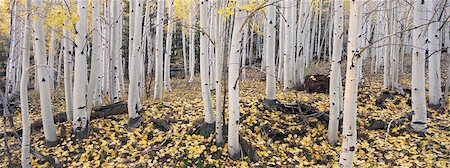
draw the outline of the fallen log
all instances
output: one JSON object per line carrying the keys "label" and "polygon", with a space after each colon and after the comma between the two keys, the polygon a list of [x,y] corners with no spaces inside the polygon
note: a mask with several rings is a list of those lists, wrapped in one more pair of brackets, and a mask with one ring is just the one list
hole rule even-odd
{"label": "fallen log", "polygon": [[[123,102],[116,102],[118,103],[114,103],[103,106],[93,108],[93,112],[91,115],[91,120],[96,119],[104,118],[108,116],[117,115],[127,114],[128,113],[127,108],[127,103]],[[67,117],[66,112],[62,112],[55,114],[54,117],[53,116],[55,123],[59,123],[67,121]],[[31,124],[31,130],[38,130],[42,128],[43,127],[42,120],[43,119],[39,119]],[[12,137],[14,135],[12,131],[6,133],[8,137]],[[17,130],[17,133],[21,135],[22,133],[22,129],[18,129],[20,130]],[[0,138],[4,138],[4,134],[0,134]]]}

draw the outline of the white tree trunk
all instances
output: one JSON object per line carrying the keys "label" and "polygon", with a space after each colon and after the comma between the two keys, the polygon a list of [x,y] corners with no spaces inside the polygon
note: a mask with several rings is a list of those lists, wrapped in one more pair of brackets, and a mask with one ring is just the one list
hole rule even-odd
{"label": "white tree trunk", "polygon": [[154,99],[161,99],[162,97],[163,76],[163,36],[164,20],[164,16],[165,0],[158,0],[157,14],[156,23],[156,40],[155,53],[156,51],[155,58],[155,84],[154,95]]}
{"label": "white tree trunk", "polygon": [[362,3],[359,1],[350,1],[350,12],[348,37],[347,60],[347,65],[344,101],[344,106],[343,129],[342,133],[343,137],[342,146],[342,151],[340,156],[339,163],[340,167],[351,167],[354,159],[354,155],[356,151],[357,127],[356,128],[357,106],[358,84],[358,75],[357,77],[358,68],[357,63],[360,58],[358,51],[358,44],[357,40],[358,36],[358,19],[360,14],[358,9]]}
{"label": "white tree trunk", "polygon": [[168,3],[169,8],[168,15],[168,25],[167,32],[166,45],[164,63],[164,81],[165,91],[169,92],[171,91],[170,78],[170,61],[172,54],[172,44],[174,24],[174,0],[169,0],[169,5]]}
{"label": "white tree trunk", "polygon": [[189,75],[190,73],[189,83],[192,83],[194,79],[195,67],[195,37],[196,29],[195,31],[196,21],[196,2],[194,1],[190,1],[190,21],[189,23],[191,28],[189,29],[190,35],[189,40]]}
{"label": "white tree trunk", "polygon": [[[188,29],[185,28],[187,22],[186,19],[183,18],[182,21],[181,34],[182,32],[182,44],[183,60],[184,73],[184,77],[186,78],[188,73],[188,65],[186,51],[186,34]],[[185,9],[186,9],[186,1],[182,1],[182,8]]]}
{"label": "white tree trunk", "polygon": [[292,66],[293,59],[292,58],[294,54],[292,52],[294,51],[293,46],[293,38],[292,34],[293,32],[294,22],[292,22],[292,18],[296,15],[293,11],[295,7],[295,2],[292,0],[286,0],[288,1],[284,1],[285,12],[283,13],[285,14],[281,21],[285,21],[284,26],[285,27],[284,32],[284,39],[283,37],[284,42],[283,55],[284,60],[283,71],[283,90],[286,91],[292,89],[294,85],[293,81]]}
{"label": "white tree trunk", "polygon": [[70,33],[67,27],[68,23],[69,25],[69,21],[65,20],[63,24],[63,33],[62,40],[63,44],[64,60],[64,83],[65,99],[66,109],[67,119],[70,121],[74,120],[73,119],[73,87],[72,83],[73,79],[72,72],[73,72],[72,65],[72,49],[71,45],[72,41],[70,39]]}
{"label": "white tree trunk", "polygon": [[75,54],[75,60],[74,83],[74,100],[73,107],[74,105],[73,116],[73,127],[76,138],[83,139],[88,135],[88,116],[86,108],[86,98],[87,96],[86,87],[88,83],[87,80],[87,54],[86,54],[88,42],[87,43],[88,13],[88,4],[87,0],[77,0],[77,12],[80,19],[79,20],[76,25]]}
{"label": "white tree trunk", "polygon": [[240,116],[239,107],[239,80],[238,82],[240,60],[239,57],[239,51],[242,44],[242,32],[240,29],[245,23],[245,17],[246,13],[244,9],[239,9],[245,2],[241,1],[237,1],[235,12],[234,21],[232,40],[231,41],[230,54],[228,66],[229,70],[228,82],[229,98],[228,96],[229,104],[229,113],[228,136],[228,146],[230,158],[236,160],[241,157],[241,147],[239,141],[239,120]]}
{"label": "white tree trunk", "polygon": [[[413,112],[411,126],[415,132],[422,132],[426,131],[426,124],[427,114],[426,107],[425,84],[425,67],[426,47],[424,50],[421,46],[426,46],[427,38],[425,33],[426,31],[426,27],[420,27],[413,30],[413,42],[412,67],[412,78],[411,87],[412,93],[411,97],[412,101],[412,108]],[[427,3],[431,3],[428,1],[414,0],[414,7],[413,26],[419,26],[424,24],[427,20]]]}
{"label": "white tree trunk", "polygon": [[[265,25],[266,30],[264,30],[265,34],[264,45],[265,51],[264,55],[266,62],[266,67],[265,69],[267,70],[266,75],[266,89],[265,96],[266,94],[266,99],[271,100],[275,100],[276,98],[276,83],[275,60],[275,56],[276,28],[276,6],[272,5],[269,5],[266,10],[266,18]],[[266,4],[271,4],[275,3],[275,0],[269,0]]]}
{"label": "white tree trunk", "polygon": [[433,54],[428,56],[428,61],[429,95],[429,105],[433,107],[439,107],[439,103],[442,96],[441,83],[441,68],[440,64],[441,54],[441,33],[440,31],[441,23],[439,19],[439,14],[434,12],[441,10],[439,5],[441,2],[437,0],[431,1],[427,4],[429,13],[428,16],[430,21],[437,21],[430,24],[428,30],[428,42],[429,40],[428,54]]}
{"label": "white tree trunk", "polygon": [[103,53],[102,60],[102,82],[102,93],[105,95],[109,96],[110,92],[110,78],[111,74],[109,70],[111,58],[110,51],[110,47],[111,43],[110,39],[111,35],[111,28],[110,9],[110,1],[106,0],[105,3],[103,11],[104,11],[103,17],[105,18],[101,21],[103,21],[102,44]]}
{"label": "white tree trunk", "polygon": [[[216,122],[216,141],[219,145],[223,143],[223,110],[222,85],[223,62],[224,44],[225,40],[224,39],[225,35],[224,34],[224,18],[220,15],[215,15],[217,23],[216,22],[217,28],[215,34],[216,39],[215,44],[215,79],[216,91],[215,89],[216,95],[216,114],[215,118]],[[222,7],[227,3],[223,0],[219,1],[215,1],[217,9]]]}
{"label": "white tree trunk", "polygon": [[139,70],[140,68],[139,61],[141,61],[140,55],[142,47],[141,43],[142,39],[142,12],[143,0],[137,0],[135,6],[135,15],[137,19],[135,19],[133,29],[134,27],[134,38],[133,42],[134,42],[133,46],[135,46],[134,50],[130,58],[130,72],[129,70],[130,78],[129,90],[128,101],[128,112],[130,119],[130,121],[139,117],[137,112],[141,110],[141,106],[139,98]]}
{"label": "white tree trunk", "polygon": [[119,86],[119,67],[121,63],[120,57],[120,53],[121,49],[120,48],[122,41],[118,39],[120,39],[120,24],[121,20],[120,5],[121,1],[113,0],[112,1],[112,26],[111,37],[110,58],[110,67],[109,65],[110,72],[109,70],[110,76],[109,82],[110,88],[110,97],[112,102],[117,102],[120,100],[119,97]]}
{"label": "white tree trunk", "polygon": [[93,0],[92,3],[92,22],[93,26],[92,35],[92,49],[93,47],[91,58],[91,68],[87,93],[87,106],[88,120],[90,117],[91,111],[93,106],[100,105],[101,103],[98,98],[96,93],[100,92],[98,85],[98,78],[100,78],[100,70],[101,66],[98,64],[101,64],[100,60],[101,56],[100,51],[101,46],[100,25],[100,0]]}
{"label": "white tree trunk", "polygon": [[[210,90],[209,80],[208,61],[208,56],[207,54],[208,50],[209,40],[206,34],[205,33],[207,32],[200,32],[200,67],[201,83],[202,97],[204,106],[204,110],[205,120],[206,124],[214,124],[214,114],[212,106],[212,100]],[[208,7],[208,0],[201,0],[200,3],[200,27],[201,31],[204,31],[207,26],[207,19],[202,17],[207,17]]]}
{"label": "white tree trunk", "polygon": [[49,84],[51,89],[54,89],[55,77],[54,65],[56,42],[55,27],[51,27],[53,28],[50,28],[51,35],[50,39],[49,52],[48,62]]}
{"label": "white tree trunk", "polygon": [[30,34],[31,18],[30,20],[31,14],[31,0],[26,1],[25,9],[27,13],[25,17],[25,25],[23,39],[22,67],[22,70],[20,86],[20,98],[22,118],[22,134],[21,157],[21,166],[25,168],[31,168],[30,141],[31,143],[31,128],[29,112],[28,95],[28,85],[29,77],[28,71],[30,59]]}
{"label": "white tree trunk", "polygon": [[328,126],[328,140],[331,145],[336,145],[338,133],[339,120],[340,114],[342,110],[342,95],[341,63],[342,53],[344,26],[344,14],[343,1],[334,1],[334,21],[333,49],[331,61],[330,84],[330,90],[329,94],[330,98],[330,118]]}
{"label": "white tree trunk", "polygon": [[38,83],[39,88],[40,102],[41,112],[45,139],[49,144],[53,144],[57,142],[56,132],[56,128],[54,122],[52,111],[51,98],[50,91],[48,70],[46,62],[46,49],[45,45],[44,22],[44,18],[43,0],[35,0],[34,3],[36,4],[37,10],[36,12],[40,19],[33,19],[33,27],[35,31],[35,35],[34,36],[36,45],[35,56],[37,59],[37,65],[38,77],[36,80],[39,84]]}

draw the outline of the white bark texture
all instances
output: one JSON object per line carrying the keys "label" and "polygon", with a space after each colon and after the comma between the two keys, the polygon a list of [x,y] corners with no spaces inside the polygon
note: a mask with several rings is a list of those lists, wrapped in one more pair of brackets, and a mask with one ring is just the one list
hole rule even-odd
{"label": "white bark texture", "polygon": [[171,91],[170,76],[170,62],[172,54],[172,43],[174,27],[174,0],[169,0],[169,5],[168,3],[169,8],[168,15],[169,20],[168,21],[167,35],[166,42],[165,56],[164,61],[164,81],[165,91],[169,92]]}
{"label": "white bark texture", "polygon": [[88,12],[88,4],[87,0],[77,0],[77,12],[80,18],[76,25],[75,40],[75,55],[74,88],[74,100],[73,104],[74,108],[73,113],[73,128],[76,134],[78,132],[83,132],[87,129],[88,121],[88,115],[86,109],[86,99],[87,91],[86,93],[87,79],[87,54],[86,54],[88,42],[87,42]]}
{"label": "white bark texture", "polygon": [[135,46],[134,50],[130,58],[130,72],[129,70],[130,78],[129,90],[128,101],[128,112],[130,119],[134,119],[138,117],[138,113],[137,112],[141,110],[141,106],[139,101],[139,61],[141,61],[140,54],[142,47],[141,43],[142,39],[142,14],[143,0],[137,0],[135,6],[135,15],[139,19],[135,19],[133,29],[134,27],[134,38],[133,42],[134,42],[133,46]]}
{"label": "white bark texture", "polygon": [[[72,72],[73,72],[72,65],[72,50],[71,46],[70,33],[67,27],[68,27],[69,21],[65,20],[63,24],[63,37],[62,35],[64,58],[64,83],[65,99],[66,109],[67,119],[70,121],[74,120],[73,119],[73,87],[72,83],[73,79]],[[69,4],[68,1],[67,4]]]}
{"label": "white bark texture", "polygon": [[[414,131],[419,132],[424,132],[426,128],[426,124],[427,114],[426,107],[425,84],[425,65],[426,49],[423,49],[422,46],[426,46],[427,37],[426,36],[426,26],[422,26],[413,30],[413,42],[412,67],[412,75],[411,90],[412,108],[413,112],[411,126]],[[427,22],[427,4],[431,1],[414,0],[414,7],[413,26],[418,26],[422,25]]]}
{"label": "white bark texture", "polygon": [[334,22],[333,49],[331,61],[330,84],[330,94],[329,92],[330,100],[330,118],[328,128],[328,140],[331,145],[335,145],[337,141],[339,121],[339,117],[343,107],[342,103],[343,99],[342,97],[341,60],[342,56],[343,36],[344,29],[343,24],[344,14],[343,1],[334,1]]}
{"label": "white bark texture", "polygon": [[[275,100],[276,98],[276,83],[275,60],[275,56],[276,28],[276,6],[272,5],[267,6],[266,15],[266,20],[265,24],[266,24],[265,28],[268,28],[263,32],[265,32],[265,36],[264,43],[265,53],[266,67],[265,69],[267,70],[266,75],[266,99],[271,100]],[[275,0],[270,0],[266,3],[271,4],[275,3]]]}
{"label": "white bark texture", "polygon": [[120,24],[121,20],[120,5],[121,1],[116,0],[112,0],[112,24],[111,38],[110,57],[110,63],[109,67],[110,71],[109,70],[110,76],[109,82],[110,88],[110,97],[112,102],[118,102],[119,100],[119,67],[121,63],[120,56],[120,50],[121,43],[119,35],[120,37],[119,31],[120,33]]}
{"label": "white bark texture", "polygon": [[240,114],[239,109],[239,80],[238,82],[240,64],[239,53],[240,48],[242,44],[242,32],[240,29],[245,22],[245,10],[239,8],[246,2],[238,1],[236,5],[234,20],[233,32],[232,36],[228,66],[229,70],[228,83],[228,87],[229,93],[228,97],[229,103],[229,113],[228,136],[228,146],[230,158],[235,159],[240,158],[241,153],[241,147],[239,141],[239,118]]}
{"label": "white bark texture", "polygon": [[436,12],[440,10],[439,4],[442,2],[435,0],[427,3],[429,14],[428,12],[429,21],[436,21],[430,24],[428,30],[428,39],[429,43],[428,48],[428,54],[433,54],[428,56],[428,67],[429,89],[429,105],[432,106],[438,107],[441,97],[442,93],[441,86],[441,68],[440,64],[441,54],[441,33],[440,28],[442,23],[439,20],[439,14],[440,13]]}
{"label": "white bark texture", "polygon": [[208,0],[201,0],[200,3],[200,30],[201,28],[200,37],[200,66],[201,84],[201,88],[202,96],[204,107],[205,122],[209,124],[215,123],[214,122],[214,114],[212,106],[212,100],[211,96],[209,80],[208,61],[208,50],[209,40],[206,33],[204,31],[207,26],[207,22],[206,18],[208,18],[207,16],[208,8]]}
{"label": "white bark texture", "polygon": [[162,97],[163,77],[163,38],[164,20],[164,16],[165,0],[158,0],[157,7],[156,28],[156,36],[155,41],[156,39],[155,53],[156,51],[155,58],[155,84],[154,95],[154,99],[161,99]]}
{"label": "white bark texture", "polygon": [[92,19],[93,28],[92,33],[92,44],[91,67],[90,75],[87,93],[87,108],[88,118],[90,118],[91,111],[93,106],[98,105],[100,105],[98,100],[99,100],[97,95],[95,94],[100,92],[98,85],[98,78],[100,78],[100,67],[101,69],[100,62],[101,55],[100,52],[101,45],[100,28],[100,0],[93,0],[92,3],[92,12],[93,10]]}
{"label": "white bark texture", "polygon": [[195,70],[195,35],[196,31],[194,28],[196,25],[196,12],[195,8],[196,6],[196,2],[194,1],[190,1],[190,22],[189,22],[191,29],[189,29],[189,52],[189,75],[190,73],[189,83],[193,82],[194,78]]}
{"label": "white bark texture", "polygon": [[25,168],[31,168],[30,141],[31,143],[31,128],[29,112],[28,95],[28,88],[29,76],[28,71],[30,59],[30,34],[31,18],[30,20],[31,14],[31,0],[27,0],[25,7],[27,14],[24,19],[25,24],[23,40],[22,66],[22,70],[20,86],[20,98],[22,118],[22,134],[21,157],[21,166]]}
{"label": "white bark texture", "polygon": [[52,111],[51,98],[50,91],[48,70],[46,62],[46,50],[44,28],[44,18],[43,0],[35,0],[34,2],[37,8],[36,14],[40,17],[37,19],[33,19],[33,27],[35,31],[35,35],[34,36],[36,45],[35,56],[37,60],[37,67],[38,77],[35,82],[38,82],[39,89],[40,103],[42,119],[45,139],[48,142],[57,142],[56,132],[56,128],[54,122]]}
{"label": "white bark texture", "polygon": [[350,3],[350,11],[348,39],[347,58],[347,65],[344,101],[344,106],[343,129],[342,133],[343,137],[342,146],[342,151],[340,156],[339,163],[340,167],[351,167],[354,160],[354,155],[356,151],[357,128],[356,126],[357,108],[358,82],[358,77],[357,75],[359,66],[358,68],[357,64],[359,59],[358,44],[357,40],[358,36],[358,18],[360,14],[358,9],[362,3],[356,0],[352,0]]}

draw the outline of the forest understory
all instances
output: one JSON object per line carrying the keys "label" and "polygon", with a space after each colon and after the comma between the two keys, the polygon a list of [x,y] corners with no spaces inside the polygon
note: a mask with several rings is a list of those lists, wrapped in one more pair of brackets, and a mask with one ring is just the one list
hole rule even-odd
{"label": "forest understory", "polygon": [[[90,136],[79,142],[75,141],[70,121],[57,122],[58,135],[61,141],[57,146],[51,147],[44,146],[43,128],[34,129],[32,135],[32,147],[43,154],[48,155],[59,161],[63,167],[116,167],[195,166],[199,167],[208,166],[262,166],[291,165],[306,166],[321,165],[326,167],[337,166],[340,150],[340,140],[335,148],[327,142],[327,122],[326,117],[329,110],[329,94],[298,91],[281,92],[282,88],[277,87],[277,99],[283,102],[298,102],[311,107],[317,111],[317,115],[306,115],[302,113],[287,114],[281,111],[272,112],[265,109],[263,104],[265,81],[260,79],[260,72],[250,70],[248,79],[241,83],[240,99],[241,123],[240,128],[241,142],[248,142],[247,147],[243,146],[243,150],[251,151],[249,155],[235,161],[229,158],[227,146],[216,145],[214,135],[207,137],[194,134],[197,124],[203,122],[203,107],[199,87],[199,79],[195,78],[195,83],[187,84],[186,79],[173,79],[173,91],[164,93],[163,99],[157,100],[149,99],[142,101],[144,125],[131,132],[126,127],[129,116],[125,114],[108,116],[103,119],[93,119],[90,124]],[[426,134],[420,135],[412,132],[409,128],[411,117],[410,94],[389,96],[381,105],[379,100],[382,82],[378,76],[367,76],[359,89],[357,123],[358,127],[356,160],[354,163],[356,167],[389,167],[393,166],[414,167],[447,167],[450,163],[450,126],[448,105],[443,113],[435,109],[428,108],[429,122]],[[54,114],[65,111],[63,91],[59,89],[54,91],[52,101]],[[8,143],[13,156],[15,165],[20,166],[20,141],[10,136]],[[30,111],[32,123],[39,119],[39,105],[36,92],[30,94]],[[3,137],[0,145],[1,167],[6,167],[8,163]],[[32,167],[49,167],[50,163],[44,160],[40,160],[33,156]],[[14,117],[15,127],[20,131],[21,123],[21,113],[15,112]],[[400,81],[405,88],[409,87],[409,74]],[[225,119],[227,124],[229,110],[225,108]]]}

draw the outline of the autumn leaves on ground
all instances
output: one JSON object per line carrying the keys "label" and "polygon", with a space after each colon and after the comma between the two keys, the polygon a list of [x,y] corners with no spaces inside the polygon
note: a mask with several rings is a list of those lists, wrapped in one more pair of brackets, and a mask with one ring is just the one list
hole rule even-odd
{"label": "autumn leaves on ground", "polygon": [[[44,147],[43,129],[33,130],[32,146],[40,152],[58,159],[66,167],[71,166],[82,167],[108,167],[199,166],[215,165],[220,166],[253,166],[299,165],[310,166],[315,165],[332,166],[337,166],[340,150],[340,141],[336,147],[331,147],[327,141],[327,121],[323,121],[320,116],[311,116],[306,118],[300,114],[285,114],[279,111],[272,112],[264,109],[263,103],[265,82],[260,80],[249,80],[241,83],[241,98],[240,102],[241,116],[240,134],[255,150],[257,158],[244,157],[236,161],[229,159],[227,145],[221,146],[216,145],[214,136],[206,137],[190,133],[196,124],[203,121],[203,106],[200,94],[200,88],[194,86],[199,84],[197,78],[195,83],[187,84],[186,79],[174,79],[173,84],[173,91],[165,94],[162,100],[149,99],[142,102],[144,111],[142,115],[145,120],[144,125],[130,132],[125,128],[129,117],[125,115],[109,116],[103,119],[92,120],[90,124],[91,129],[89,138],[76,142],[72,133],[70,122],[57,123],[61,140],[60,144],[54,147]],[[403,96],[399,95],[384,101],[385,108],[377,106],[376,101],[381,92],[380,81],[373,78],[362,85],[358,99],[358,134],[357,149],[355,166],[360,167],[412,166],[429,167],[433,166],[446,167],[450,158],[449,113],[441,113],[429,108],[429,122],[427,134],[421,136],[408,130],[409,123],[408,112],[412,110],[408,103],[409,95]],[[328,114],[328,94],[288,91],[290,92],[278,92],[277,97],[281,102],[302,102]],[[54,94],[54,113],[61,112],[65,110],[62,92],[58,89]],[[20,142],[16,139],[10,138],[9,142],[16,164],[20,166]],[[39,118],[38,101],[34,95],[31,100],[32,122]],[[153,123],[150,119],[161,119],[168,122],[171,126],[168,130]],[[8,164],[3,142],[0,149],[2,159],[0,167],[4,167]],[[34,158],[32,163],[33,167],[47,167],[50,163]],[[16,113],[14,117],[17,128],[21,126],[20,113]]]}

